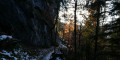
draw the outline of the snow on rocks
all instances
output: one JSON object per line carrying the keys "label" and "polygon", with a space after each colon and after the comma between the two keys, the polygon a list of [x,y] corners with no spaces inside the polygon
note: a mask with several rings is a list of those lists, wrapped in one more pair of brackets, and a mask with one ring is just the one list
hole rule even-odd
{"label": "snow on rocks", "polygon": [[34,60],[36,60],[38,58],[30,56],[27,52],[25,52],[21,49],[14,49],[13,51],[9,51],[9,52],[5,50],[2,50],[0,53],[0,55],[4,56],[2,57],[0,57],[0,60],[8,60],[8,58],[3,57],[5,56],[9,56],[7,57],[12,58],[15,60],[31,60],[29,59]]}
{"label": "snow on rocks", "polygon": [[7,60],[5,58],[1,58],[1,60]]}
{"label": "snow on rocks", "polygon": [[64,54],[68,54],[69,49],[64,45],[62,44],[60,44],[59,47],[56,48],[59,50]]}
{"label": "snow on rocks", "polygon": [[61,44],[60,43],[59,47],[68,49],[65,45]]}
{"label": "snow on rocks", "polygon": [[[0,51],[0,55],[2,55],[2,56],[0,56],[0,60],[8,60],[8,58],[11,58],[15,60],[49,60],[52,53],[51,51],[53,51],[54,48],[53,47],[50,47],[50,48],[38,49],[37,53],[38,52],[38,55],[31,55],[29,53],[34,53],[33,51],[31,52],[31,51],[25,51],[25,49],[22,48],[14,49],[10,51],[7,51],[7,50],[2,50]],[[51,54],[49,55],[48,53],[50,53],[51,52]],[[44,57],[46,57],[45,59]],[[44,59],[43,59],[44,58]]]}
{"label": "snow on rocks", "polygon": [[[68,52],[68,49],[65,45],[61,44],[59,46],[55,48],[55,51],[53,50],[46,55],[43,59],[44,60],[50,60],[51,58],[57,58],[54,60],[62,60],[62,58],[60,56]],[[58,57],[55,57],[54,54],[57,56]],[[54,56],[54,57],[53,57],[53,56]]]}
{"label": "snow on rocks", "polygon": [[57,57],[56,60],[63,60],[59,57]]}
{"label": "snow on rocks", "polygon": [[[14,58],[14,60],[17,60],[17,58],[13,56],[11,56],[12,52],[8,52],[4,50],[1,52],[0,53],[1,54],[8,56],[12,58]],[[5,60],[5,58],[1,58],[4,59]]]}
{"label": "snow on rocks", "polygon": [[8,38],[8,39],[12,39],[12,36],[6,35],[1,35],[0,38],[0,40],[4,40]]}
{"label": "snow on rocks", "polygon": [[[37,60],[47,60],[48,59],[49,60],[47,56],[50,55],[48,54],[54,50],[54,48],[52,47],[48,48],[42,49],[39,50],[39,57],[38,55]],[[46,57],[47,57],[47,58],[46,59]]]}
{"label": "snow on rocks", "polygon": [[54,51],[52,51],[46,55],[43,59],[44,60],[50,60],[51,56]]}

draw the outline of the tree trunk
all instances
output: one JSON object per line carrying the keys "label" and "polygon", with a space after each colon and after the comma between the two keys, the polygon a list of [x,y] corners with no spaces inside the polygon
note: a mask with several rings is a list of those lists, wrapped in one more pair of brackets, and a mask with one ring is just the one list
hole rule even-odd
{"label": "tree trunk", "polygon": [[80,48],[80,44],[81,34],[81,23],[80,25],[79,36],[79,46]]}
{"label": "tree trunk", "polygon": [[75,39],[74,44],[75,48],[74,46],[75,56],[76,54],[76,16],[77,4],[77,0],[75,0],[75,5],[74,18],[74,39]]}
{"label": "tree trunk", "polygon": [[99,29],[99,24],[100,12],[100,5],[99,0],[97,0],[98,5],[97,6],[97,19],[96,24],[97,22],[96,28],[95,41],[95,49],[94,53],[95,51],[94,56],[94,60],[97,60],[97,47],[98,41],[97,43],[98,39],[98,35]]}

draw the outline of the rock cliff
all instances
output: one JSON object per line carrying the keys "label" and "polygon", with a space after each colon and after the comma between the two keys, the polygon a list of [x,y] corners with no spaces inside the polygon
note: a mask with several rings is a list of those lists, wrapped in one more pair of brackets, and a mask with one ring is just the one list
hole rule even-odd
{"label": "rock cliff", "polygon": [[12,35],[15,38],[22,41],[24,43],[29,45],[42,46],[48,46],[53,44],[54,42],[54,36],[53,36],[55,32],[55,29],[51,30],[51,29],[54,25],[54,21],[56,14],[57,16],[56,9],[57,7],[56,0],[0,0],[0,34],[4,33],[8,35]]}

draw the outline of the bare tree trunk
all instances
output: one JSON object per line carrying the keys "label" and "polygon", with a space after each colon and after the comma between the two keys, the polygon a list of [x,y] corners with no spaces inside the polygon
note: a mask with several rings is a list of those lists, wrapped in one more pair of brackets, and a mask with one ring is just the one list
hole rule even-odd
{"label": "bare tree trunk", "polygon": [[80,48],[80,44],[81,34],[81,27],[82,27],[80,23],[80,25],[79,36],[79,46]]}
{"label": "bare tree trunk", "polygon": [[97,0],[98,5],[97,8],[97,19],[96,23],[97,23],[96,27],[96,31],[95,40],[95,49],[94,53],[95,51],[94,56],[94,60],[97,60],[97,51],[98,45],[97,47],[98,41],[97,43],[98,39],[99,28],[99,24],[100,12],[100,5],[99,0]]}
{"label": "bare tree trunk", "polygon": [[74,45],[75,47],[74,46],[75,54],[76,56],[76,16],[77,4],[77,0],[75,0],[75,5],[74,18],[74,39],[75,37]]}
{"label": "bare tree trunk", "polygon": [[68,40],[69,45],[70,43],[70,24],[69,26],[69,33],[68,37],[69,35]]}
{"label": "bare tree trunk", "polygon": [[63,40],[64,38],[64,27],[63,29]]}

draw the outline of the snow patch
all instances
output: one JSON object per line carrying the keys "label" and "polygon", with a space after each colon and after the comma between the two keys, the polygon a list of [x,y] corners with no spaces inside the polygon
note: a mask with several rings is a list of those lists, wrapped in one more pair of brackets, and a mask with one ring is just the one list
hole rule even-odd
{"label": "snow patch", "polygon": [[[14,58],[14,60],[17,60],[17,58],[13,56],[10,55],[13,53],[9,52],[8,52],[4,50],[1,52],[0,53],[1,54],[6,55],[12,58]],[[3,59],[4,59],[4,58],[3,57]]]}
{"label": "snow patch", "polygon": [[[30,55],[26,52],[24,52],[20,49],[16,50],[14,48],[13,52],[9,51],[11,52],[7,52],[6,50],[2,50],[0,53],[0,54],[13,58],[15,60],[19,60],[19,59],[23,60],[27,60],[31,59],[32,60],[37,60],[34,58],[29,58],[32,56],[28,56]],[[6,60],[8,59],[2,58],[0,59],[5,60]],[[18,57],[16,57],[17,54],[18,55],[20,56]],[[13,54],[14,54],[16,55],[14,56]]]}
{"label": "snow patch", "polygon": [[44,60],[49,60],[50,59],[52,54],[54,51],[51,51],[50,53],[45,56],[46,57],[42,59]]}
{"label": "snow patch", "polygon": [[65,48],[67,48],[65,45],[61,44],[60,43],[60,47]]}
{"label": "snow patch", "polygon": [[2,35],[0,36],[0,40],[8,39],[6,38],[12,39],[12,36],[6,35]]}
{"label": "snow patch", "polygon": [[59,57],[58,57],[54,60],[63,60]]}
{"label": "snow patch", "polygon": [[18,52],[14,50],[14,52],[17,56]]}

